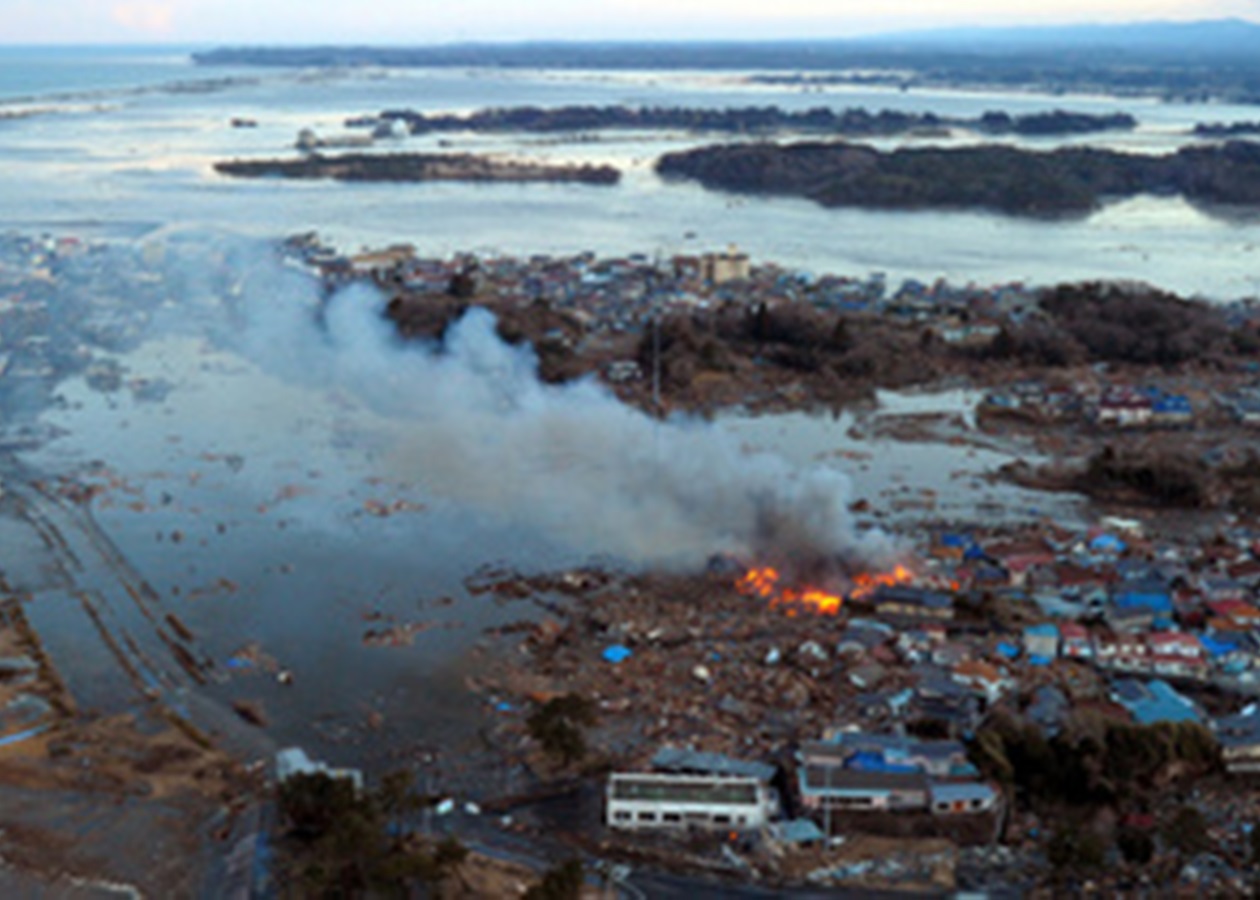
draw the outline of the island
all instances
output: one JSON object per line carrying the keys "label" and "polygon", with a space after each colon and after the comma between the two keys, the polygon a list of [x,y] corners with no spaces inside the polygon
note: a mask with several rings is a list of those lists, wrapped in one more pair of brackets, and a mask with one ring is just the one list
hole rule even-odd
{"label": "island", "polygon": [[472,154],[427,154],[415,153],[326,155],[312,153],[295,158],[220,161],[214,164],[215,171],[225,176],[251,178],[274,177],[290,179],[326,179],[357,182],[414,182],[437,181],[511,182],[573,182],[596,185],[616,185],[622,175],[615,167],[603,165],[547,163],[496,159]]}
{"label": "island", "polygon": [[655,107],[570,105],[550,108],[531,106],[483,109],[467,114],[428,114],[408,109],[383,111],[377,117],[361,116],[347,120],[346,127],[365,128],[401,122],[414,135],[448,132],[502,133],[507,132],[562,133],[620,129],[678,129],[732,133],[758,133],[790,131],[859,136],[889,136],[916,132],[957,128],[993,135],[1048,136],[1083,134],[1136,128],[1137,120],[1127,113],[1092,114],[1058,110],[1014,116],[1002,111],[989,111],[976,118],[952,117],[887,109],[876,112],[856,107],[838,111],[824,106],[795,111],[773,106],[753,106],[734,108]]}
{"label": "island", "polygon": [[1195,137],[1210,139],[1231,138],[1260,135],[1260,121],[1243,121],[1230,123],[1197,123],[1192,132]]}
{"label": "island", "polygon": [[1097,209],[1105,199],[1130,197],[1142,194],[1175,195],[1209,206],[1260,206],[1260,145],[1235,140],[1220,145],[1188,147],[1162,157],[1075,146],[1044,152],[995,145],[949,148],[933,147],[903,148],[886,152],[864,145],[840,142],[748,143],[711,146],[662,155],[656,169],[665,178],[690,179],[714,190],[808,198],[824,206],[888,209],[979,209],[1013,215],[1036,216],[1085,215]]}

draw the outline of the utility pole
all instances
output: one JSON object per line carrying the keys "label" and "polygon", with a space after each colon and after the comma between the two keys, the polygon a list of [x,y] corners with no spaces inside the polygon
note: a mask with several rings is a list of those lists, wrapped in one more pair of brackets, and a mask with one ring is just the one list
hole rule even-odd
{"label": "utility pole", "polygon": [[655,414],[658,420],[661,418],[662,412],[660,392],[660,343],[659,308],[654,308],[653,319],[653,403]]}

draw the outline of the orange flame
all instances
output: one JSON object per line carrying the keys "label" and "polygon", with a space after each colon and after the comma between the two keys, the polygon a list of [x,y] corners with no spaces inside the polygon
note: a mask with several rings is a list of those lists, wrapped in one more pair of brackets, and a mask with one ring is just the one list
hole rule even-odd
{"label": "orange flame", "polygon": [[[843,604],[845,597],[814,588],[792,588],[781,585],[782,575],[774,566],[751,567],[739,580],[736,586],[741,593],[768,600],[772,608],[784,608],[790,617],[804,611],[825,615],[837,615]],[[880,588],[913,583],[917,577],[908,567],[898,564],[890,572],[862,573],[852,576],[853,586],[848,595],[850,599],[868,597]]]}
{"label": "orange flame", "polygon": [[850,593],[851,597],[861,598],[869,596],[882,587],[890,587],[912,583],[915,579],[914,575],[906,566],[898,564],[892,571],[884,573],[861,573],[853,577],[854,587]]}
{"label": "orange flame", "polygon": [[742,593],[768,600],[773,608],[784,607],[789,616],[795,616],[802,610],[824,615],[837,615],[844,601],[841,596],[811,588],[800,589],[780,587],[781,573],[773,567],[765,566],[751,568],[737,583],[737,589]]}

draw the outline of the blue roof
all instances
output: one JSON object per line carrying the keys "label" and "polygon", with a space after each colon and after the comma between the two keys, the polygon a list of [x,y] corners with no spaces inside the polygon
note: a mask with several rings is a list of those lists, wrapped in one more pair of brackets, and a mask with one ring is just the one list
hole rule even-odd
{"label": "blue roof", "polygon": [[1183,395],[1175,395],[1169,394],[1156,399],[1153,404],[1153,412],[1172,412],[1187,413],[1192,412],[1192,406],[1189,398]]}
{"label": "blue roof", "polygon": [[1206,634],[1200,636],[1200,641],[1206,652],[1211,656],[1215,657],[1224,656],[1234,652],[1238,649],[1238,644],[1234,642],[1220,639],[1212,635]]}
{"label": "blue roof", "polygon": [[1143,683],[1134,679],[1123,679],[1115,683],[1114,688],[1117,699],[1130,713],[1137,722],[1144,725],[1160,722],[1201,722],[1201,717],[1195,705],[1165,682],[1158,679]]}
{"label": "blue roof", "polygon": [[1045,623],[1025,627],[1025,636],[1059,638],[1059,627],[1053,623]]}
{"label": "blue roof", "polygon": [[1171,596],[1166,592],[1161,592],[1145,589],[1130,589],[1117,592],[1113,598],[1113,602],[1119,609],[1128,609],[1145,608],[1155,612],[1171,612],[1173,608]]}

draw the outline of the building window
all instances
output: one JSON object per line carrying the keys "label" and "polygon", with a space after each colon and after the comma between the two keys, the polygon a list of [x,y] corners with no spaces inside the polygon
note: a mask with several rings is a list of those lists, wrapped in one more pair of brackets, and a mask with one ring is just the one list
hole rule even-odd
{"label": "building window", "polygon": [[982,800],[978,799],[973,799],[971,802],[971,809],[979,809],[983,806]]}
{"label": "building window", "polygon": [[613,817],[615,821],[625,822],[631,820],[631,814],[627,811],[621,810],[623,811],[616,811]]}
{"label": "building window", "polygon": [[655,822],[657,819],[656,813],[652,812],[640,812],[637,817],[639,822]]}
{"label": "building window", "polygon": [[672,824],[681,823],[682,819],[681,815],[678,813],[673,813],[667,812],[662,814],[662,820],[663,822]]}
{"label": "building window", "polygon": [[715,824],[724,825],[730,824],[732,818],[728,815],[721,814],[713,816],[713,821]]}

